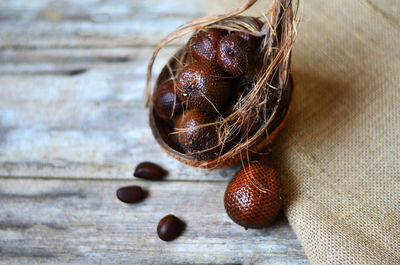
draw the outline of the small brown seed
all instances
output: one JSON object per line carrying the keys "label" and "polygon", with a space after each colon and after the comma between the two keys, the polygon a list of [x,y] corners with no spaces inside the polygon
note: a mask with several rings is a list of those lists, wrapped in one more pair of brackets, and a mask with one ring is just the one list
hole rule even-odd
{"label": "small brown seed", "polygon": [[165,176],[167,173],[165,170],[158,165],[151,162],[143,162],[139,164],[138,164],[135,170],[133,175],[136,177],[149,180],[162,180]]}
{"label": "small brown seed", "polygon": [[125,187],[119,188],[116,193],[117,198],[121,201],[127,203],[135,203],[139,202],[144,198],[146,194],[140,186],[127,186]]}
{"label": "small brown seed", "polygon": [[185,223],[175,216],[171,214],[164,217],[160,220],[158,225],[157,228],[157,233],[160,239],[164,241],[169,241],[173,240],[179,236],[183,231],[184,229]]}

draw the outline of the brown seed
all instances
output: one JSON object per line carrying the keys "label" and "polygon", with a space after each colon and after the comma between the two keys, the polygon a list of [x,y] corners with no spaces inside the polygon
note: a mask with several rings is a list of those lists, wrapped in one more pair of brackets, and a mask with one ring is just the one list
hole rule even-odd
{"label": "brown seed", "polygon": [[221,38],[225,35],[225,31],[218,29],[207,29],[209,30],[197,32],[189,41],[189,45],[192,55],[194,59],[202,61],[203,60],[211,62],[216,62],[217,52]]}
{"label": "brown seed", "polygon": [[195,108],[204,111],[219,111],[228,103],[230,99],[231,85],[229,80],[218,66],[205,62],[201,62],[199,61],[187,66],[181,71],[176,80],[177,91],[180,100],[190,108]]}
{"label": "brown seed", "polygon": [[154,101],[154,106],[155,110],[159,117],[165,120],[169,120],[178,114],[182,113],[183,109],[182,105],[178,97],[176,96],[174,88],[174,84],[172,80],[162,83],[156,90],[153,96]]}
{"label": "brown seed", "polygon": [[234,222],[246,228],[261,228],[266,226],[274,220],[280,211],[282,203],[282,188],[280,178],[276,169],[267,163],[260,164],[260,162],[250,162],[241,169],[238,172],[230,182],[225,192],[224,201],[225,208],[228,215]]}
{"label": "brown seed", "polygon": [[139,186],[127,186],[125,187],[119,188],[116,193],[117,198],[121,201],[127,203],[136,203],[141,201],[146,195],[145,191]]}
{"label": "brown seed", "polygon": [[225,71],[231,75],[236,77],[242,75],[247,71],[248,67],[248,49],[249,51],[248,45],[245,40],[237,35],[232,34],[226,36],[221,40],[217,55],[217,59],[218,63]]}
{"label": "brown seed", "polygon": [[170,214],[162,218],[159,222],[157,228],[157,233],[160,239],[164,241],[169,241],[173,240],[179,236],[183,231],[185,226],[184,222],[179,219],[175,216]]}
{"label": "brown seed", "polygon": [[220,150],[218,146],[219,140],[216,124],[204,126],[205,124],[214,123],[215,119],[213,115],[193,109],[184,113],[178,120],[176,124],[179,143],[186,152],[192,156],[200,160],[208,160],[217,157]]}
{"label": "brown seed", "polygon": [[138,164],[135,170],[133,175],[136,177],[149,180],[162,180],[165,176],[167,173],[165,170],[158,165],[150,162],[143,162],[139,164]]}

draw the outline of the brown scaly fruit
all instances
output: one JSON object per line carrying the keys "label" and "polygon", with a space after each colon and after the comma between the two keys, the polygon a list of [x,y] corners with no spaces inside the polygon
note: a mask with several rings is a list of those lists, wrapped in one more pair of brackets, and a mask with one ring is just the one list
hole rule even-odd
{"label": "brown scaly fruit", "polygon": [[264,119],[263,116],[264,113],[260,113],[255,106],[246,106],[246,104],[249,100],[249,94],[254,86],[254,82],[250,82],[246,77],[240,77],[237,82],[238,84],[237,90],[238,90],[236,97],[232,101],[227,107],[226,116],[232,115],[230,123],[233,128],[235,128],[233,141],[237,143],[246,141],[249,138],[254,135],[257,131],[263,124]]}
{"label": "brown scaly fruit", "polygon": [[[232,34],[240,37],[246,41],[248,45],[250,55],[254,55],[258,49],[262,38],[249,33],[244,31],[236,31],[232,33]],[[259,19],[255,18],[251,18],[253,27],[259,32],[264,24]]]}
{"label": "brown scaly fruit", "polygon": [[174,89],[174,84],[172,80],[162,83],[156,90],[153,95],[154,105],[155,110],[159,117],[165,120],[169,120],[176,116],[180,113],[182,113],[183,109],[182,105],[179,99],[176,95]]}
{"label": "brown scaly fruit", "polygon": [[239,31],[237,32],[232,33],[233,35],[241,37],[242,39],[246,41],[248,48],[248,55],[252,55],[255,54],[259,46],[261,39],[261,38],[255,36],[249,33]]}
{"label": "brown scaly fruit", "polygon": [[262,124],[262,120],[259,114],[253,109],[245,109],[245,100],[241,95],[236,102],[231,105],[228,109],[228,114],[233,114],[231,123],[238,127],[237,136],[235,140],[238,142],[242,142],[245,141],[253,135],[255,134]]}
{"label": "brown scaly fruit", "polygon": [[217,60],[220,67],[225,71],[231,75],[235,77],[242,75],[247,72],[248,66],[248,50],[249,50],[247,42],[242,38],[236,35],[231,34],[226,36],[221,40],[217,55]]}
{"label": "brown scaly fruit", "polygon": [[209,30],[197,32],[189,41],[189,45],[192,55],[192,57],[196,60],[214,62],[216,61],[217,52],[221,38],[227,33],[223,30],[219,29],[207,29]]}
{"label": "brown scaly fruit", "polygon": [[276,217],[281,209],[282,201],[282,184],[278,172],[270,163],[262,162],[250,162],[239,170],[229,184],[225,192],[224,201],[224,206],[229,217],[236,223],[246,228],[261,228],[270,224]]}
{"label": "brown scaly fruit", "polygon": [[194,109],[187,111],[177,120],[176,127],[179,143],[185,151],[189,155],[200,160],[207,160],[215,158],[219,155],[220,148],[219,147],[219,140],[216,124],[205,125],[210,123],[214,123],[216,119],[213,115]]}
{"label": "brown scaly fruit", "polygon": [[230,99],[231,85],[228,77],[224,76],[223,71],[217,66],[204,61],[197,61],[185,67],[178,75],[176,81],[176,85],[178,96],[183,103],[190,108],[195,108],[202,111],[219,111],[223,109]]}

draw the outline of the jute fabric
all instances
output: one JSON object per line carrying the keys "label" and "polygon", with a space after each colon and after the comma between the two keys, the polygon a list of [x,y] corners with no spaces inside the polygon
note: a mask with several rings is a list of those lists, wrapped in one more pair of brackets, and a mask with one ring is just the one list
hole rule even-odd
{"label": "jute fabric", "polygon": [[[332,1],[306,0],[300,9],[300,22],[298,26],[298,35],[293,52],[292,71],[296,88],[294,108],[286,126],[272,147],[283,179],[285,192],[285,213],[312,264],[400,264],[400,2],[396,0],[338,0]],[[235,0],[207,1],[207,10],[213,14],[230,11],[245,1]],[[246,14],[260,15],[270,7],[270,1],[261,1]]]}

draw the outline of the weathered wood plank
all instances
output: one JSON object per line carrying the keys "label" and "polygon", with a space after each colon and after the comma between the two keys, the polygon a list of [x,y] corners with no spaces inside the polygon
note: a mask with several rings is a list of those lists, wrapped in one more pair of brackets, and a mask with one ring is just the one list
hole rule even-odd
{"label": "weathered wood plank", "polygon": [[[222,199],[226,184],[237,168],[212,171],[190,168],[165,155],[154,141],[147,125],[147,110],[143,107],[145,73],[152,46],[168,33],[189,19],[203,15],[203,1],[197,0],[188,1],[176,0],[167,2],[158,0],[117,2],[113,0],[61,1],[42,0],[37,1],[7,0],[0,2],[0,248],[0,264],[114,264],[118,263],[139,264],[227,264],[309,264],[296,237],[283,216],[270,229],[245,231],[231,222],[224,212]],[[155,231],[158,220],[167,213],[174,213],[186,221],[188,225],[184,235],[174,242],[166,243],[157,238]],[[132,179],[131,174],[135,165],[144,160],[150,160],[160,164],[170,172],[167,181],[154,183]],[[142,185],[150,191],[149,197],[139,205],[128,206],[114,198],[117,187],[133,183]],[[167,57],[165,53],[154,69],[156,73]],[[128,183],[117,179],[131,179]]]}
{"label": "weathered wood plank", "polygon": [[[147,120],[148,111],[144,106],[145,69],[152,50],[148,48],[135,49],[96,49],[50,50],[8,50],[0,52],[0,138],[0,176],[30,176],[94,178],[130,178],[135,165],[144,160],[150,160],[160,164],[170,171],[169,179],[224,180],[234,174],[235,169],[213,171],[192,169],[165,155],[152,137]],[[159,70],[166,57],[156,65],[155,74]],[[70,73],[82,69],[76,74]]]}
{"label": "weathered wood plank", "polygon": [[[51,180],[16,180],[2,179],[0,183],[0,263],[9,264],[118,264],[122,263],[139,264],[309,264],[299,242],[283,216],[269,228],[258,230],[245,230],[232,222],[225,213],[222,200],[226,183],[156,182],[130,181],[73,181]],[[176,240],[168,243],[159,240],[155,231],[159,219],[170,213],[177,215],[188,223],[184,234]],[[141,203],[134,205],[127,205],[117,200],[115,194],[116,188],[129,184],[138,184],[149,190],[149,196]]]}
{"label": "weathered wood plank", "polygon": [[[153,51],[153,47],[137,47],[135,48],[110,48],[60,49],[38,49],[34,50],[6,49],[0,50],[0,75],[15,75],[19,74],[38,75],[78,75],[84,73],[92,68],[100,68],[104,70],[110,70],[115,67],[120,68],[123,66],[128,67],[138,77],[144,78],[146,70],[147,64]],[[177,47],[173,47],[164,48],[160,53],[160,63],[154,67],[161,67],[171,54],[176,51]],[[80,69],[85,71],[72,74],[68,72]]]}
{"label": "weathered wood plank", "polygon": [[203,1],[196,0],[186,1],[182,0],[166,1],[155,0],[147,1],[117,1],[109,0],[103,1],[99,0],[87,1],[72,0],[68,1],[54,1],[48,0],[32,1],[28,4],[23,0],[13,1],[0,1],[0,48],[15,47],[21,48],[70,47],[110,47],[140,45],[155,45],[162,37],[190,19],[203,15],[204,10]]}

